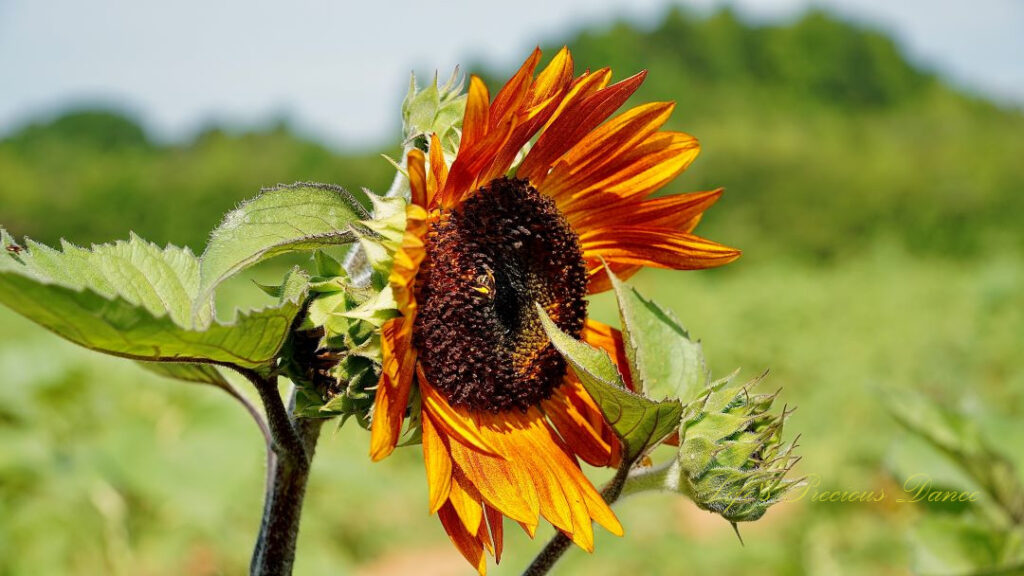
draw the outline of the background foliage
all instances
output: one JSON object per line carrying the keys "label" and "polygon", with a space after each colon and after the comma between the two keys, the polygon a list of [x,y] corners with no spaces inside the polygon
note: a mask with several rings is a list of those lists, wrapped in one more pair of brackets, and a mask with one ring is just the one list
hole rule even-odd
{"label": "background foliage", "polygon": [[[713,371],[721,375],[740,365],[748,376],[770,366],[769,385],[784,386],[782,400],[800,405],[788,429],[803,432],[802,474],[820,474],[820,490],[886,491],[883,502],[832,504],[804,500],[781,505],[744,530],[747,546],[740,549],[728,525],[674,496],[640,496],[618,506],[627,537],[598,536],[599,562],[573,550],[563,568],[597,574],[662,572],[904,574],[918,552],[909,528],[921,519],[921,505],[896,502],[908,473],[928,473],[950,485],[971,485],[941,457],[904,433],[886,413],[884,389],[914,388],[966,411],[991,441],[1024,466],[1024,372],[1018,360],[1024,336],[1024,228],[1018,222],[1024,210],[1024,114],[959,91],[934,74],[908,63],[890,38],[816,12],[781,25],[752,26],[726,10],[704,19],[676,9],[650,30],[623,23],[550,40],[548,47],[568,43],[580,68],[611,65],[618,79],[646,67],[651,72],[636,100],[677,100],[671,125],[701,138],[703,154],[670,192],[726,187],[727,193],[700,225],[703,235],[745,249],[745,258],[722,270],[684,273],[646,272],[635,281],[645,294],[668,306],[704,344]],[[261,439],[242,411],[218,391],[162,380],[129,363],[79,351],[3,308],[0,324],[0,574],[233,574],[244,570],[258,519],[262,477]],[[23,128],[0,141],[0,220],[12,234],[54,244],[63,236],[79,245],[125,238],[129,228],[158,244],[172,241],[200,252],[221,215],[265,186],[301,180],[385,189],[392,170],[374,151],[337,152],[294,134],[285,123],[245,134],[211,127],[187,143],[155,143],[135,121],[112,110],[78,110]],[[412,569],[442,574],[466,571],[427,509],[419,450],[405,449],[383,464],[369,465],[366,436],[353,427],[324,438],[314,469],[297,573],[383,574]],[[538,545],[510,528],[508,558],[497,573],[517,573]],[[224,306],[267,303],[251,285],[239,280]],[[599,319],[616,321],[611,297],[598,297],[592,310]],[[282,270],[272,265],[256,277],[271,284]],[[477,66],[493,86],[506,72]]]}

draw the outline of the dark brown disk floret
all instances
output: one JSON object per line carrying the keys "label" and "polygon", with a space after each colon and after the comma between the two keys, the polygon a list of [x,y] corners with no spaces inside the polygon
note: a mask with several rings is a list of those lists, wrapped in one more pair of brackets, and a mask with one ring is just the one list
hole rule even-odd
{"label": "dark brown disk floret", "polygon": [[525,409],[550,396],[565,375],[566,365],[546,336],[533,304],[539,303],[562,330],[578,338],[586,316],[586,272],[578,237],[550,198],[543,196],[525,180],[500,178],[479,190],[456,210],[442,214],[432,223],[427,240],[427,260],[421,275],[418,312],[414,332],[414,345],[428,381],[442,392],[451,404],[495,412],[516,408]]}

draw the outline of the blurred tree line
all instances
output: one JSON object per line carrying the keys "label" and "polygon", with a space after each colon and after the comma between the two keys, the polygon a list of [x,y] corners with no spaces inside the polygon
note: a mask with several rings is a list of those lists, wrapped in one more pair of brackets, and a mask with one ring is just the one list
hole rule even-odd
{"label": "blurred tree line", "polygon": [[[1024,116],[1020,109],[1002,107],[958,89],[906,59],[897,44],[885,34],[814,11],[786,24],[751,24],[727,9],[705,17],[674,7],[651,29],[622,21],[600,29],[583,29],[547,46],[547,55],[564,42],[572,49],[579,70],[610,65],[619,79],[645,68],[651,72],[634,101],[673,100],[679,103],[668,127],[694,133],[703,143],[702,157],[667,190],[677,192],[725,186],[727,194],[701,225],[703,234],[744,249],[749,257],[776,252],[818,261],[842,258],[878,241],[897,241],[913,253],[968,257],[1009,246],[1024,248],[1024,229],[1017,220],[1024,211]],[[186,243],[198,251],[221,214],[265,186],[298,180],[317,180],[383,191],[393,170],[373,151],[344,155],[296,135],[284,124],[241,134],[212,128],[179,145],[156,145],[136,122],[114,111],[78,110],[46,123],[29,125],[0,142],[0,220],[12,233],[51,243],[63,236],[79,245],[125,237],[128,226],[153,241]],[[508,74],[476,66],[492,87]]]}

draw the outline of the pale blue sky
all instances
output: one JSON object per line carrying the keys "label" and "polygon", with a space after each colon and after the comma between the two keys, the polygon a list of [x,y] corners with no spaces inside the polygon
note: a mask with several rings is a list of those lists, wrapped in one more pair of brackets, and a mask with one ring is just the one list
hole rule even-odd
{"label": "pale blue sky", "polygon": [[[224,2],[208,0],[145,1],[141,0],[0,0],[0,133],[73,102],[111,102],[129,107],[163,138],[182,138],[210,119],[247,125],[285,114],[303,130],[336,145],[378,144],[392,139],[399,101],[410,69],[449,71],[454,64],[471,60],[509,65],[542,39],[557,38],[564,30],[624,16],[638,22],[652,22],[667,8],[666,0],[518,0],[512,3],[486,3],[478,0],[356,2],[315,0]],[[735,0],[729,3],[752,17],[775,19],[798,13],[810,5],[823,6],[894,32],[913,58],[945,73],[959,84],[1011,102],[1024,103],[1024,0],[817,0]],[[697,0],[688,4],[704,7],[721,5],[718,0]]]}

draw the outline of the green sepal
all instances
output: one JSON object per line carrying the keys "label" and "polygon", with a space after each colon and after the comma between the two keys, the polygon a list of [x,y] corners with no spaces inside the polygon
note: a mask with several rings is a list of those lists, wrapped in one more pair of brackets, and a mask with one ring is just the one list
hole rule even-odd
{"label": "green sepal", "polygon": [[385,322],[400,315],[390,286],[387,286],[355,307],[340,313],[343,317],[366,322],[378,328]]}
{"label": "green sepal", "polygon": [[323,250],[316,250],[314,253],[314,263],[316,272],[316,276],[325,278],[338,277],[347,279],[347,273],[341,263]]}

